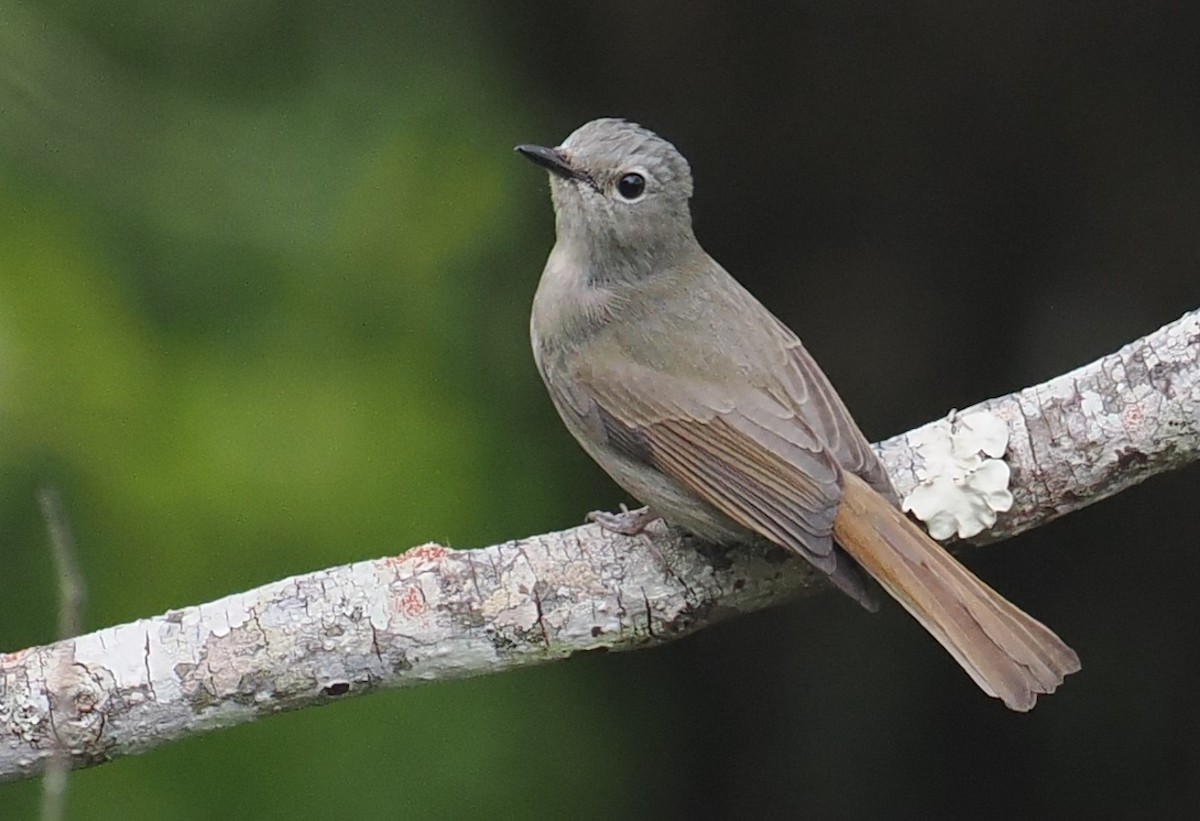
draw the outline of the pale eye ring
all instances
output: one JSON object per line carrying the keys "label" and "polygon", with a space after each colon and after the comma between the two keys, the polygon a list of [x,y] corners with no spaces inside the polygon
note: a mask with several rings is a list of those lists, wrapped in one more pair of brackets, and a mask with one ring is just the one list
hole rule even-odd
{"label": "pale eye ring", "polygon": [[645,194],[646,181],[643,174],[636,172],[629,172],[620,177],[617,183],[616,188],[617,192],[622,199],[632,202],[641,198]]}

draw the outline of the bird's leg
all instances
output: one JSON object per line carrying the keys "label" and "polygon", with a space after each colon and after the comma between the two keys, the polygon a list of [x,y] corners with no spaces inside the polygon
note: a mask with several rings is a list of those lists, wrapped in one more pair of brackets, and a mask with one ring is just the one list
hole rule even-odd
{"label": "bird's leg", "polygon": [[587,516],[587,520],[596,523],[606,530],[624,535],[631,536],[639,535],[652,523],[662,517],[647,506],[632,511],[622,502],[620,512],[592,511]]}

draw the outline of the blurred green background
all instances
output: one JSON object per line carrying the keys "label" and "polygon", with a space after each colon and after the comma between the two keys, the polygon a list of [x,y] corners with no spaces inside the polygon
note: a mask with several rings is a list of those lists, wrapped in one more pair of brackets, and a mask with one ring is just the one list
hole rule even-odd
{"label": "blurred green background", "polygon": [[[1099,3],[1053,9],[1031,1],[991,7],[934,2],[813,4],[462,2],[6,2],[0,6],[0,649],[53,640],[56,592],[35,490],[49,481],[63,490],[89,585],[89,630],[215,598],[297,572],[387,554],[431,539],[466,548],[567,526],[624,499],[559,426],[527,354],[527,308],[554,231],[544,175],[510,154],[515,142],[554,143],[595,115],[627,115],[671,138],[694,163],[696,231],[709,250],[803,336],[874,439],[1088,362],[1200,305],[1200,5]],[[1200,721],[1193,697],[1200,659],[1198,472],[1191,468],[970,558],[979,573],[1054,627],[1081,652],[1085,671],[1029,716],[1013,716],[982,695],[896,607],[872,618],[833,594],[724,624],[670,647],[383,695],[270,719],[74,774],[68,802],[71,819],[346,818],[632,818],[1188,816],[1200,800]],[[35,817],[39,784],[0,785],[0,819]]]}

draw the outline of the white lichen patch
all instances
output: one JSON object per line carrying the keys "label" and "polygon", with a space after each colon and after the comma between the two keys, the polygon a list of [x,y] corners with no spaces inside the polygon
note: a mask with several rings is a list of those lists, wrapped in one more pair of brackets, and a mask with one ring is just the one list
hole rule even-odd
{"label": "white lichen patch", "polygon": [[908,441],[918,458],[915,469],[919,484],[902,502],[902,508],[924,522],[933,538],[944,539],[956,534],[961,538],[970,538],[995,524],[997,513],[1009,510],[1014,502],[1009,488],[1010,468],[1001,458],[1007,449],[1009,430],[1003,419],[988,411],[974,411],[963,415],[953,413],[946,419],[913,432]]}

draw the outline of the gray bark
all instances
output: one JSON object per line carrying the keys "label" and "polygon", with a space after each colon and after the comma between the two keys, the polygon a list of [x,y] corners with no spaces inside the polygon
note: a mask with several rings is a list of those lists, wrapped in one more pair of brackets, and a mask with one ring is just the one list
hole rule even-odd
{"label": "gray bark", "polygon": [[[0,656],[0,781],[38,775],[60,750],[75,768],[146,751],[177,738],[376,690],[492,673],[587,652],[645,647],[680,637],[728,616],[765,607],[825,586],[804,564],[767,545],[704,550],[659,523],[640,536],[623,538],[589,525],[472,550],[452,550],[430,543],[398,555],[300,575],[201,605]],[[997,519],[971,542],[1003,539],[1113,494],[1158,472],[1190,464],[1200,452],[1200,311],[1196,311],[1115,353],[1044,384],[991,400],[877,445],[902,497],[938,485],[945,463],[945,437],[980,420],[1002,420],[1009,486],[981,508],[956,498],[953,503]],[[954,457],[978,465],[998,458],[995,453],[963,454]]]}

